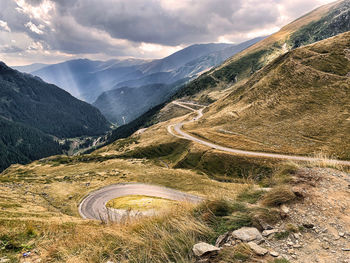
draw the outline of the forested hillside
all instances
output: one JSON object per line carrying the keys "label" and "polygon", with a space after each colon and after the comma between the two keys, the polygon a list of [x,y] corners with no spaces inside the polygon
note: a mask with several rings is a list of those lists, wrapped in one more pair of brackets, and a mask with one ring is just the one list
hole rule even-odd
{"label": "forested hillside", "polygon": [[87,103],[78,100],[65,91],[53,85],[44,82],[39,78],[13,70],[0,61],[0,171],[4,169],[13,163],[26,163],[40,158],[62,153],[62,148],[58,143],[54,137],[63,138],[68,138],[88,135],[95,136],[103,134],[110,129],[110,124],[97,109]]}

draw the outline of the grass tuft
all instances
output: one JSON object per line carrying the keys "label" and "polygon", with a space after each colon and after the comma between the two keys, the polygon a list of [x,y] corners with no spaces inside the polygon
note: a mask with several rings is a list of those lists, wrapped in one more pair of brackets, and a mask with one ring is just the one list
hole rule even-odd
{"label": "grass tuft", "polygon": [[293,201],[296,197],[295,195],[288,186],[279,186],[266,193],[262,201],[263,204],[267,206],[277,206]]}

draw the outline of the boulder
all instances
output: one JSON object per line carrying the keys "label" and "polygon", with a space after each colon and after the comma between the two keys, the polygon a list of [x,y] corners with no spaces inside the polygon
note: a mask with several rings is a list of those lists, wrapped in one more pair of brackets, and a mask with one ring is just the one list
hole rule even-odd
{"label": "boulder", "polygon": [[220,250],[218,247],[208,244],[204,242],[200,242],[200,243],[195,244],[192,249],[195,256],[200,257],[205,256],[211,254],[215,254]]}
{"label": "boulder", "polygon": [[242,228],[241,228],[232,232],[232,236],[235,238],[240,240],[244,242],[256,241],[260,242],[263,238],[261,234],[258,229],[251,227],[244,227]]}
{"label": "boulder", "polygon": [[260,247],[260,246],[253,242],[249,242],[248,245],[256,255],[263,256],[267,254],[268,252],[268,250],[264,248]]}

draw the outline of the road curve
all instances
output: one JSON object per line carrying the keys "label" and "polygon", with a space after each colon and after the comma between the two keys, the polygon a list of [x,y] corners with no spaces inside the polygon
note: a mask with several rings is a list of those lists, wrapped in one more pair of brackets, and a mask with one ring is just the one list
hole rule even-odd
{"label": "road curve", "polygon": [[[270,158],[286,160],[299,161],[307,161],[311,162],[316,161],[322,161],[322,159],[312,157],[298,156],[280,154],[260,152],[247,151],[226,147],[214,144],[198,138],[191,135],[183,131],[182,128],[184,124],[196,121],[202,117],[205,106],[198,110],[192,109],[193,112],[197,112],[197,116],[189,121],[179,123],[171,125],[167,127],[169,133],[177,137],[199,143],[203,145],[207,146],[211,148],[243,156],[258,157]],[[350,166],[350,161],[334,160],[326,160],[341,165]],[[177,101],[174,101],[173,104],[189,109],[190,108],[188,105],[192,105],[192,103],[185,103]],[[195,104],[194,105],[200,106],[202,105]]]}
{"label": "road curve", "polygon": [[[165,187],[146,184],[138,183],[127,183],[125,184],[115,184],[104,187],[91,193],[85,197],[82,201],[79,206],[79,212],[82,218],[86,219],[105,220],[110,220],[114,221],[113,218],[117,220],[120,216],[118,211],[113,211],[113,209],[107,209],[106,204],[108,201],[119,197],[131,195],[143,195],[155,197],[159,197],[177,201],[185,201],[193,203],[197,203],[203,200],[202,198],[189,194]],[[113,215],[113,214],[118,212],[118,214]]]}

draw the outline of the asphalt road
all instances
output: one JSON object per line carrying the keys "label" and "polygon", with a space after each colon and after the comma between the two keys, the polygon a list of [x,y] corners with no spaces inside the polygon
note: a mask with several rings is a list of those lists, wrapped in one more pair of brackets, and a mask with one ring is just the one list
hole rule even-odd
{"label": "asphalt road", "polygon": [[141,195],[164,198],[177,201],[185,201],[193,203],[197,203],[202,200],[200,197],[192,195],[172,189],[160,186],[137,183],[130,183],[126,184],[116,184],[107,186],[91,193],[83,199],[79,206],[79,212],[82,218],[87,219],[117,221],[127,214],[125,210],[109,209],[105,208],[108,201],[119,197],[131,195]]}
{"label": "asphalt road", "polygon": [[[285,160],[304,161],[318,161],[322,159],[312,157],[298,156],[280,154],[260,152],[246,151],[222,146],[200,139],[189,134],[183,131],[182,128],[184,124],[196,121],[202,117],[205,106],[198,110],[193,109],[187,106],[193,104],[188,102],[183,103],[178,101],[174,101],[173,103],[179,106],[183,107],[187,109],[191,109],[193,112],[197,112],[197,116],[189,121],[179,123],[168,126],[168,132],[174,136],[192,141],[209,147],[215,149],[231,153],[242,156],[259,157],[279,159]],[[334,162],[341,165],[350,166],[350,161],[332,160],[327,161]],[[201,106],[197,104],[193,105]]]}

